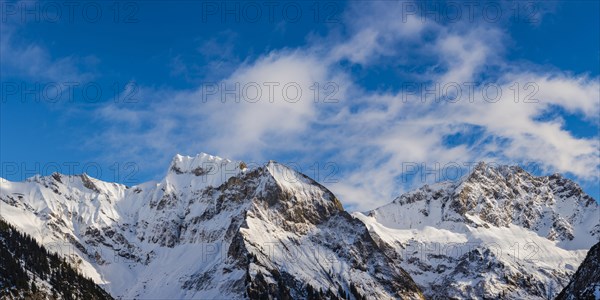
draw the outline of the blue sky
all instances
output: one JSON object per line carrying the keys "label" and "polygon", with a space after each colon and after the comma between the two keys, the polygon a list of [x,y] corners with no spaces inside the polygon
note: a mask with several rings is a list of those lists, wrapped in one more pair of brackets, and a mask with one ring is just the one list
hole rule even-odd
{"label": "blue sky", "polygon": [[[369,209],[388,202],[401,192],[435,181],[456,178],[455,174],[468,172],[473,163],[482,160],[497,164],[519,164],[535,174],[563,173],[581,184],[590,195],[599,198],[600,25],[598,1],[535,2],[509,1],[473,2],[438,1],[427,4],[406,1],[280,2],[271,7],[271,2],[171,1],[108,2],[2,1],[0,40],[1,103],[0,152],[2,167],[0,177],[18,181],[37,173],[82,173],[130,185],[162,177],[175,153],[191,155],[201,152],[259,163],[271,159],[289,163],[333,190],[350,209]],[[224,91],[240,86],[233,94]]]}

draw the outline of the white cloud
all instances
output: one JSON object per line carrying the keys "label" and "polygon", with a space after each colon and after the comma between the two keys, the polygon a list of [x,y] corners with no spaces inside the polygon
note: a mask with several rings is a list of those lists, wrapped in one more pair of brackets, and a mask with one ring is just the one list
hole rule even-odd
{"label": "white cloud", "polygon": [[[424,22],[416,15],[404,13],[402,4],[398,3],[392,4],[384,2],[369,2],[368,4],[357,2],[345,13],[344,19],[347,24],[350,37],[346,37],[331,46],[329,57],[334,62],[345,59],[355,63],[369,65],[382,56],[392,56],[397,55],[399,51],[405,51],[405,47],[419,41],[425,31],[438,27],[434,23]],[[331,40],[335,36],[330,36],[326,38]]]}
{"label": "white cloud", "polygon": [[[115,149],[126,148],[129,155],[151,151],[157,155],[169,156],[176,152],[207,151],[234,158],[269,159],[281,153],[297,151],[314,160],[334,160],[343,172],[336,176],[339,182],[329,185],[351,209],[366,210],[388,202],[412,183],[402,181],[405,163],[426,163],[430,169],[453,162],[463,165],[480,160],[503,162],[536,162],[549,171],[567,172],[584,180],[597,180],[599,155],[597,138],[580,138],[566,130],[560,120],[536,120],[538,116],[554,106],[559,106],[598,126],[599,100],[599,79],[572,75],[555,71],[531,71],[502,59],[508,38],[501,29],[489,24],[457,24],[445,25],[408,18],[406,22],[399,18],[394,3],[380,2],[366,11],[360,4],[348,13],[354,27],[347,28],[347,32],[314,39],[305,47],[268,52],[254,61],[243,63],[223,81],[231,88],[238,82],[242,90],[245,84],[256,83],[264,93],[253,104],[243,100],[236,104],[231,97],[223,104],[218,93],[203,100],[205,91],[200,86],[195,90],[146,92],[145,104],[125,109],[113,105],[102,109],[101,116],[117,123],[100,137],[112,144]],[[481,89],[484,85],[477,85],[472,103],[466,96],[467,87],[463,86],[463,96],[457,103],[422,101],[419,95],[396,92],[367,91],[338,65],[342,59],[368,68],[377,66],[380,57],[415,64],[411,59],[422,58],[428,64],[414,75],[439,84],[485,81],[496,83],[503,92],[497,102],[491,103],[482,97]],[[338,104],[315,103],[310,88],[314,82],[325,83],[333,80],[340,87]],[[470,135],[473,127],[481,128],[470,143],[454,146],[443,143],[446,136],[462,132]],[[296,82],[302,88],[302,97],[291,104],[281,96],[282,85]],[[522,97],[528,93],[523,87],[531,81],[539,88],[535,95],[539,103],[523,103]],[[279,83],[271,102],[268,95],[267,82]],[[515,82],[519,83],[521,96],[516,103],[511,88]],[[412,185],[422,185],[418,176]],[[425,181],[435,180],[435,176],[428,176]]]}
{"label": "white cloud", "polygon": [[98,63],[98,59],[94,56],[79,57],[75,56],[70,56],[54,58],[46,47],[40,44],[25,41],[21,39],[18,33],[21,27],[11,23],[3,21],[0,27],[0,57],[2,57],[2,64],[0,68],[3,75],[37,81],[52,82],[76,82],[80,83],[93,78],[93,74],[82,70],[86,67],[92,67]]}
{"label": "white cloud", "polygon": [[242,98],[238,104],[230,96],[224,104],[220,101],[223,94],[223,89],[216,95],[207,101],[206,105],[199,106],[211,112],[206,115],[208,123],[217,124],[220,128],[219,132],[211,135],[209,142],[215,146],[220,152],[238,155],[267,148],[274,139],[298,133],[308,128],[309,124],[313,122],[316,115],[315,110],[314,94],[311,88],[315,82],[323,83],[328,81],[328,68],[309,54],[299,51],[289,52],[282,52],[273,52],[251,64],[243,66],[234,72],[232,76],[223,81],[231,89],[236,84],[240,85],[237,94]]}

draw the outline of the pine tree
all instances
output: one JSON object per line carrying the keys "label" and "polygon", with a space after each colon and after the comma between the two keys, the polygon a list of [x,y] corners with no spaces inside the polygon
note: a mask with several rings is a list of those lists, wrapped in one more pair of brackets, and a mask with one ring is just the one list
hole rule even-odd
{"label": "pine tree", "polygon": [[[61,258],[57,255],[49,253],[46,249],[37,243],[31,236],[21,233],[0,218],[0,286],[9,288],[0,289],[0,299],[7,298],[22,298],[22,295],[30,295],[47,298],[39,293],[48,294],[42,290],[34,283],[37,279],[49,282],[52,287],[51,294],[54,299],[60,298],[69,299],[113,299],[109,295],[89,279],[84,277],[68,264],[66,260]],[[31,279],[28,274],[33,274]]]}

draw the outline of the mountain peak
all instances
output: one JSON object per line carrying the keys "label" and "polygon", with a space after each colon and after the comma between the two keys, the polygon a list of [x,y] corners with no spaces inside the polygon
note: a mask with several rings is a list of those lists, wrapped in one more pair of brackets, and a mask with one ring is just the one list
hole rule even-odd
{"label": "mountain peak", "polygon": [[[576,247],[583,244],[577,237],[596,236],[600,231],[597,219],[600,206],[592,197],[588,195],[574,182],[561,175],[541,176],[534,176],[517,166],[496,165],[479,163],[467,176],[456,182],[449,181],[422,187],[404,194],[394,200],[393,205],[402,205],[404,210],[414,207],[423,214],[416,218],[394,218],[394,223],[403,228],[427,223],[421,221],[423,217],[431,218],[431,222],[450,222],[467,223],[472,226],[486,224],[482,226],[508,227],[512,225],[523,227],[551,240],[569,243]],[[368,215],[388,214],[385,209],[380,208]]]}
{"label": "mountain peak", "polygon": [[[283,193],[290,194],[300,193],[304,195],[311,195],[305,203],[299,204],[304,206],[313,205],[331,206],[336,210],[343,211],[342,205],[332,192],[314,180],[286,165],[271,160],[265,165],[265,169],[275,181]],[[315,203],[320,201],[324,201],[321,203]],[[299,198],[294,199],[299,201]]]}
{"label": "mountain peak", "polygon": [[201,153],[195,156],[176,155],[170,164],[168,174],[159,182],[142,184],[129,188],[97,180],[84,174],[71,176],[56,174],[31,182],[0,186],[1,215],[10,222],[30,231],[35,238],[49,245],[68,243],[70,259],[87,275],[106,287],[116,298],[203,298],[252,299],[261,297],[294,299],[305,298],[315,291],[323,291],[315,297],[346,298],[352,293],[358,299],[422,299],[421,291],[408,274],[397,266],[377,245],[364,225],[346,213],[336,196],[314,180],[288,166],[272,161],[248,167],[245,163]]}
{"label": "mountain peak", "polygon": [[221,165],[230,163],[232,161],[220,157],[201,152],[195,156],[189,156],[185,155],[177,154],[173,157],[169,166],[169,173],[181,174],[188,173],[193,173],[198,176],[210,169]]}
{"label": "mountain peak", "polygon": [[173,174],[177,175],[186,174],[192,174],[196,176],[221,175],[228,177],[239,174],[241,171],[245,171],[247,165],[241,161],[235,161],[201,152],[195,156],[191,156],[176,154],[171,161],[167,173],[168,175]]}
{"label": "mountain peak", "polygon": [[476,165],[467,176],[467,178],[473,178],[482,175],[482,176],[491,177],[503,176],[504,177],[510,174],[526,174],[532,176],[521,167],[517,165],[504,165],[480,161]]}
{"label": "mountain peak", "polygon": [[204,153],[200,153],[195,156],[189,156],[177,154],[173,158],[169,166],[166,176],[162,181],[166,184],[165,188],[170,189],[174,186],[178,186],[182,188],[185,186],[191,187],[197,190],[210,186],[217,187],[231,178],[247,171],[247,165],[241,161],[235,161]]}

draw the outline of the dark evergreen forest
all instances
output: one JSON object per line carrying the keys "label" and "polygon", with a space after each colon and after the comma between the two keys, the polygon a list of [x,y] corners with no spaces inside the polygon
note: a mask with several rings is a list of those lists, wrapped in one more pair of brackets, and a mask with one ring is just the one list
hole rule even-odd
{"label": "dark evergreen forest", "polygon": [[[30,236],[20,232],[0,218],[0,299],[47,299],[112,299],[112,297],[90,279],[83,276],[61,257],[48,251]],[[37,286],[41,284],[45,286]]]}

